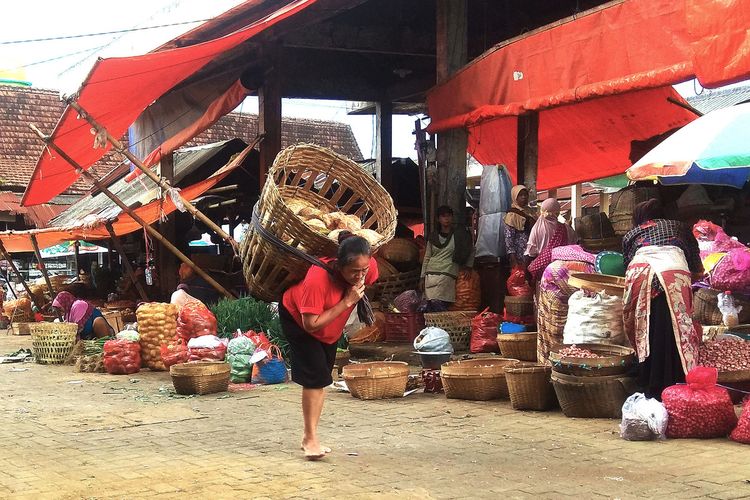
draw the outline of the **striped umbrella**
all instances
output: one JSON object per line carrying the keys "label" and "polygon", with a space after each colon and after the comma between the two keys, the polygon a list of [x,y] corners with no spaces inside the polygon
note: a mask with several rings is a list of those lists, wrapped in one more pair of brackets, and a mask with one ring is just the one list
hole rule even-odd
{"label": "striped umbrella", "polygon": [[704,184],[729,186],[740,188],[750,179],[750,103],[745,103],[711,112],[684,126],[653,149],[626,171],[629,180],[656,180],[665,185],[680,184]]}

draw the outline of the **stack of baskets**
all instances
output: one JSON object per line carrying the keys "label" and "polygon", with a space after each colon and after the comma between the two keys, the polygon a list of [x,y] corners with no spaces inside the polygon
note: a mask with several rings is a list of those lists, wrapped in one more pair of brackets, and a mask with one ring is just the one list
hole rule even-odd
{"label": "stack of baskets", "polygon": [[[396,223],[396,212],[391,198],[387,191],[356,163],[323,147],[310,144],[297,144],[289,147],[279,153],[269,173],[253,218],[268,233],[290,246],[313,256],[334,256],[339,244],[309,226],[286,205],[292,199],[303,200],[330,212],[337,211],[355,215],[362,221],[362,228],[376,231],[382,238],[371,242],[374,251],[394,237]],[[278,247],[252,225],[249,233],[242,242],[241,253],[244,274],[250,293],[259,300],[278,301],[285,289],[303,278],[310,265],[307,261]]]}
{"label": "stack of baskets", "polygon": [[558,404],[554,388],[551,382],[552,368],[548,366],[530,363],[519,363],[504,367],[511,403],[514,409],[523,410],[545,411],[553,408]]}
{"label": "stack of baskets", "polygon": [[343,367],[342,376],[352,396],[359,399],[368,400],[403,397],[409,376],[409,368],[406,362],[369,362],[368,363],[350,364]]}
{"label": "stack of baskets", "polygon": [[482,358],[447,362],[441,366],[441,378],[447,399],[461,399],[481,401],[497,399],[509,399],[508,385],[506,380],[505,367],[518,364],[519,360],[504,358]]}
{"label": "stack of baskets", "polygon": [[551,352],[549,358],[552,364],[551,379],[559,402],[564,414],[568,417],[591,418],[620,418],[623,403],[635,390],[635,380],[629,373],[635,365],[636,358],[633,349],[618,346],[601,344],[580,344],[578,348],[587,349],[600,357],[594,358],[567,357],[559,354],[559,348]]}
{"label": "stack of baskets", "polygon": [[46,364],[62,364],[68,357],[72,351],[75,344],[78,330],[78,325],[74,323],[37,322],[29,324],[32,340],[32,352],[37,363]]}
{"label": "stack of baskets", "polygon": [[216,362],[201,361],[195,362],[177,364],[170,366],[170,373],[175,390],[177,394],[186,395],[191,395],[196,394],[200,395],[209,394],[227,391],[230,379],[230,374],[231,368],[229,364],[224,362]]}
{"label": "stack of baskets", "polygon": [[535,323],[534,301],[532,296],[513,296],[507,295],[504,300],[505,314],[505,320],[528,325]]}
{"label": "stack of baskets", "polygon": [[447,312],[429,313],[424,313],[425,326],[439,328],[444,330],[449,334],[451,343],[455,351],[469,351],[471,332],[471,322],[476,313],[473,311],[445,311]]}

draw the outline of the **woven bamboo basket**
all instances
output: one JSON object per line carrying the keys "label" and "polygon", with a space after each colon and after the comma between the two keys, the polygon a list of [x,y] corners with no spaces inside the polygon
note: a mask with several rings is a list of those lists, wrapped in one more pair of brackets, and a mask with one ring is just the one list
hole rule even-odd
{"label": "woven bamboo basket", "polygon": [[534,314],[534,304],[533,297],[529,296],[512,296],[506,295],[504,301],[506,313],[511,316],[518,317],[532,317]]}
{"label": "woven bamboo basket", "polygon": [[170,373],[175,390],[178,394],[185,395],[191,395],[196,394],[200,395],[209,394],[227,391],[230,378],[230,365],[224,362],[214,362],[200,361],[172,365],[170,368]]}
{"label": "woven bamboo basket", "polygon": [[[257,207],[258,223],[267,231],[288,244],[314,256],[334,256],[339,245],[325,234],[315,231],[288,207],[287,203],[293,199],[303,200],[325,211],[339,211],[357,216],[362,222],[363,229],[374,230],[381,238],[371,242],[373,251],[392,239],[395,232],[397,214],[390,196],[386,190],[355,162],[323,147],[310,144],[297,144],[289,147],[280,152],[270,170]],[[243,264],[243,271],[250,293],[257,298],[266,301],[276,301],[289,286],[303,278],[310,264],[298,257],[276,247],[252,227],[242,243],[240,253]]]}
{"label": "woven bamboo basket", "polygon": [[562,374],[552,371],[551,379],[559,402],[565,417],[592,418],[621,418],[621,412],[622,406],[626,399],[636,391],[635,378],[619,376],[583,377]]}
{"label": "woven bamboo basket", "polygon": [[482,358],[466,360],[453,361],[443,364],[441,368],[441,378],[447,399],[462,399],[480,401],[509,398],[509,392],[504,368],[519,363],[517,359],[499,358]]}
{"label": "woven bamboo basket", "polygon": [[[700,288],[694,294],[694,310],[693,317],[703,325],[711,325],[709,326],[721,325],[723,321],[723,317],[718,307],[718,297],[719,291],[714,289]],[[742,306],[742,309],[738,315],[739,323],[741,324],[750,323],[750,298],[744,295],[732,294],[734,300],[736,305]]]}
{"label": "woven bamboo basket", "polygon": [[610,205],[610,213],[609,217],[616,235],[621,236],[625,234],[633,228],[632,217],[634,209],[637,204],[653,198],[659,198],[659,189],[655,186],[630,186],[612,194]]}
{"label": "woven bamboo basket", "polygon": [[29,324],[32,340],[32,350],[37,363],[46,364],[62,364],[71,352],[75,344],[78,331],[78,325],[74,323],[39,322]]}
{"label": "woven bamboo basket", "polygon": [[380,279],[367,289],[367,293],[372,301],[378,301],[382,303],[387,303],[402,293],[409,290],[414,290],[417,288],[421,274],[419,269],[407,272],[394,274],[386,278]]}
{"label": "woven bamboo basket", "polygon": [[590,350],[601,357],[595,358],[584,358],[561,356],[558,350],[568,346],[563,345],[556,347],[549,355],[549,359],[555,372],[582,377],[593,377],[622,375],[628,372],[636,363],[635,351],[628,347],[604,344],[577,344],[578,347]]}
{"label": "woven bamboo basket", "polygon": [[540,289],[538,293],[538,299],[537,326],[538,333],[537,346],[537,362],[544,364],[550,364],[548,359],[550,351],[563,343],[563,334],[569,308],[567,302],[557,298],[554,293]]}
{"label": "woven bamboo basket", "polygon": [[449,334],[451,343],[455,351],[468,351],[470,343],[471,327],[471,320],[476,315],[476,311],[448,311],[436,313],[424,313],[426,327],[435,327],[443,329]]}
{"label": "woven bamboo basket", "polygon": [[613,276],[593,273],[572,273],[568,280],[568,284],[573,287],[578,288],[595,293],[603,291],[609,295],[621,297],[624,295],[625,285],[625,278],[617,276]]}
{"label": "woven bamboo basket", "polygon": [[382,246],[379,251],[378,255],[389,262],[397,269],[401,271],[408,271],[414,269],[419,265],[419,260],[420,250],[417,244],[412,240],[404,238],[395,238]]}
{"label": "woven bamboo basket", "polygon": [[525,332],[514,334],[497,334],[497,340],[501,355],[508,358],[517,359],[521,361],[528,361],[537,362],[537,332]]}
{"label": "woven bamboo basket", "polygon": [[364,400],[371,400],[403,397],[408,379],[409,373],[408,364],[403,362],[367,362],[369,363],[349,364],[342,369],[342,377],[353,397]]}
{"label": "woven bamboo basket", "polygon": [[613,237],[615,233],[611,223],[606,213],[601,212],[583,216],[575,219],[575,226],[577,234],[582,238],[587,239],[597,239]]}
{"label": "woven bamboo basket", "polygon": [[582,238],[580,244],[584,249],[591,253],[598,253],[604,251],[613,251],[622,252],[622,236],[611,236],[613,237],[597,238]]}
{"label": "woven bamboo basket", "polygon": [[521,363],[504,367],[511,403],[514,409],[544,411],[553,408],[557,402],[556,395],[551,382],[551,367],[543,365],[527,363]]}

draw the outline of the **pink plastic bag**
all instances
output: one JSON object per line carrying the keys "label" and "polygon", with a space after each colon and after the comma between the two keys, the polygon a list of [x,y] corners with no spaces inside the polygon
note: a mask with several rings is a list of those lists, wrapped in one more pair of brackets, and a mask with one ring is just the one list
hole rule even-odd
{"label": "pink plastic bag", "polygon": [[693,234],[698,242],[700,250],[700,257],[703,259],[713,253],[727,252],[734,249],[739,249],[746,248],[743,244],[738,241],[731,238],[720,226],[705,220],[699,220],[693,227]]}
{"label": "pink plastic bag", "polygon": [[739,294],[750,295],[750,249],[744,247],[730,250],[714,267],[711,271],[710,276],[711,287],[720,290],[727,290]]}

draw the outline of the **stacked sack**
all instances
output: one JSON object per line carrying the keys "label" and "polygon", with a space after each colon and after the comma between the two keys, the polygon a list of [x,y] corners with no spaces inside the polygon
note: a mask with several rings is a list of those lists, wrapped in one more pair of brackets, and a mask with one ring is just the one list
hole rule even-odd
{"label": "stacked sack", "polygon": [[118,333],[115,339],[107,341],[103,347],[104,354],[103,359],[104,367],[107,373],[114,375],[127,375],[136,373],[140,371],[142,361],[141,356],[140,334],[134,330],[129,329]]}
{"label": "stacked sack", "polygon": [[161,345],[169,342],[176,335],[178,311],[176,305],[165,303],[144,303],[139,306],[136,313],[140,339],[141,353],[143,364],[150,369],[162,371],[166,369],[161,357]]}
{"label": "stacked sack", "polygon": [[235,383],[246,383],[250,381],[252,372],[251,358],[256,349],[256,345],[251,339],[244,335],[239,335],[228,342],[226,361],[230,364],[231,369],[230,376],[230,382]]}

